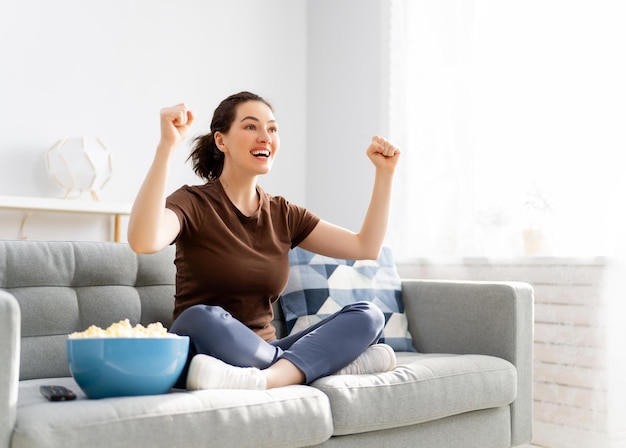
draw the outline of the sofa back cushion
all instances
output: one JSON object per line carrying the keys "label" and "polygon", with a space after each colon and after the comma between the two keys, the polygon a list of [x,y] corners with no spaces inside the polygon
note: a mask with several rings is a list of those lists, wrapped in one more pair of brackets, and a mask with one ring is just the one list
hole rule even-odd
{"label": "sofa back cushion", "polygon": [[21,354],[20,379],[29,379],[70,375],[66,358],[65,341],[69,333],[84,330],[92,324],[105,328],[121,319],[129,319],[131,324],[161,322],[167,327],[171,324],[175,284],[174,247],[169,247],[158,253],[150,255],[136,255],[126,244],[102,242],[20,241],[0,241],[0,288],[6,290],[17,298],[21,313]]}

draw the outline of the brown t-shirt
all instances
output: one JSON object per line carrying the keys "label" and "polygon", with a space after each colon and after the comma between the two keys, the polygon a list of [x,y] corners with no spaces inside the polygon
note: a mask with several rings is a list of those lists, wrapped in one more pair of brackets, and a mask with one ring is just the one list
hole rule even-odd
{"label": "brown t-shirt", "polygon": [[177,214],[181,224],[181,231],[176,240],[176,252],[175,263],[177,268],[174,319],[184,310],[195,304],[217,305],[222,307],[266,340],[275,339],[275,330],[271,324],[273,317],[272,303],[276,301],[286,286],[289,274],[288,251],[303,241],[319,222],[319,218],[304,208],[291,204],[282,197],[272,197],[257,186],[260,203],[259,209],[251,216],[246,216],[229,200],[219,180],[196,186],[183,186],[167,198],[166,206]]}

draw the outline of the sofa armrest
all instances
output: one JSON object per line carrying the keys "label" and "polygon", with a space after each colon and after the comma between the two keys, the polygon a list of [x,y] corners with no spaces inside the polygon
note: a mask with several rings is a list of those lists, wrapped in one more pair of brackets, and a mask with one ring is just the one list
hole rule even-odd
{"label": "sofa armrest", "polygon": [[13,429],[15,425],[18,392],[20,353],[20,311],[18,303],[14,296],[0,289],[0,407],[0,446],[10,446]]}
{"label": "sofa armrest", "polygon": [[418,280],[403,280],[402,285],[403,300],[415,348],[419,352],[430,353],[480,354],[500,357],[510,362],[517,368],[517,398],[511,405],[511,442],[513,446],[530,441],[532,437],[532,376],[534,313],[533,289],[529,284],[518,282],[485,282]]}

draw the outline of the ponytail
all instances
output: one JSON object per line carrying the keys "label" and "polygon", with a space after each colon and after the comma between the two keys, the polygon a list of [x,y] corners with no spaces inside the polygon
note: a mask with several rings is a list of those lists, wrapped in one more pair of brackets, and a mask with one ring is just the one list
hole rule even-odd
{"label": "ponytail", "polygon": [[224,163],[224,153],[218,149],[212,132],[209,133],[197,137],[193,140],[194,144],[192,151],[187,160],[191,160],[193,164],[193,169],[196,175],[207,181],[213,181],[219,178],[222,172]]}

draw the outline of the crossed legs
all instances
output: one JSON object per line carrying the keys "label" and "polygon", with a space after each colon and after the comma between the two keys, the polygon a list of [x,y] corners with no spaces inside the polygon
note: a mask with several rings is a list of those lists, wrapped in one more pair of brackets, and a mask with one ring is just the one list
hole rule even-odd
{"label": "crossed legs", "polygon": [[[228,387],[240,374],[248,378],[242,381],[251,388],[271,388],[294,384],[310,383],[318,378],[334,373],[354,360],[379,339],[384,325],[384,315],[376,306],[368,302],[358,302],[346,306],[341,310],[307,329],[278,340],[267,342],[219,306],[198,305],[188,308],[177,318],[169,331],[190,337],[190,351],[188,363],[176,387],[184,387],[189,384],[188,375],[194,382],[199,377],[210,377],[210,387]],[[217,372],[221,369],[224,373],[224,379]],[[197,355],[209,355],[194,360]],[[233,366],[245,368],[227,370]],[[189,369],[191,361],[195,364]]]}

